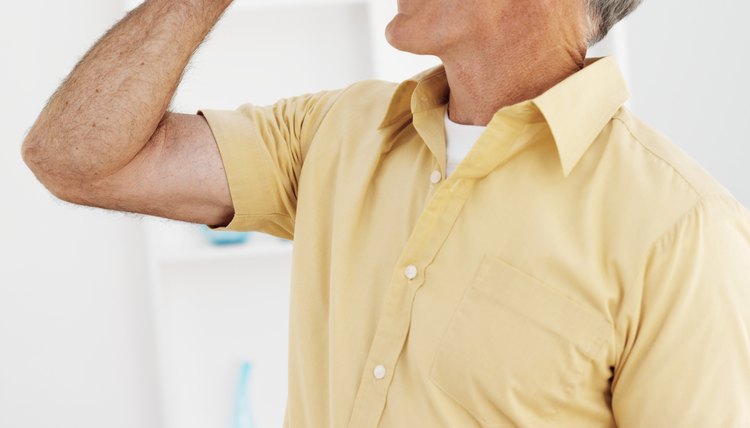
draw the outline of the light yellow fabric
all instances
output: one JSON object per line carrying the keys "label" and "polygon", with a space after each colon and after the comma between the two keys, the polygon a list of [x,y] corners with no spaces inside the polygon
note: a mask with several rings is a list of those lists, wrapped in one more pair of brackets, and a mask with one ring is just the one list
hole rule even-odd
{"label": "light yellow fabric", "polygon": [[300,96],[262,107],[246,105],[235,111],[203,111],[217,139],[237,214],[228,226],[217,230],[259,230],[294,239],[289,348],[289,387],[285,427],[350,427],[748,427],[750,421],[750,213],[680,149],[642,124],[623,106],[628,94],[614,59],[588,60],[586,67],[537,98],[499,110],[475,146],[450,177],[433,185],[434,171],[445,172],[444,114],[448,91],[444,69],[438,66],[398,85],[380,81],[363,81],[344,89]]}

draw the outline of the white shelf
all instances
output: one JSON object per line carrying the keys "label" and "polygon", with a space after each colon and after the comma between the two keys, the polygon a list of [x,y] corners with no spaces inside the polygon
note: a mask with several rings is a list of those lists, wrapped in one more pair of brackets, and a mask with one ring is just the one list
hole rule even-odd
{"label": "white shelf", "polygon": [[293,243],[269,235],[258,233],[251,233],[246,242],[239,244],[215,245],[210,242],[199,229],[200,225],[194,224],[156,219],[150,219],[148,226],[152,242],[154,262],[160,265],[171,265],[185,263],[211,263],[222,260],[241,260],[248,261],[252,259],[268,257],[291,257]]}
{"label": "white shelf", "polygon": [[[246,359],[254,363],[251,394],[259,428],[282,426],[287,395],[288,325],[293,244],[268,235],[253,232],[245,244],[214,246],[201,232],[200,225],[148,217],[145,221],[159,374],[160,406],[164,428],[198,428],[230,425],[234,390],[240,362]],[[385,26],[396,13],[396,2],[392,0],[237,0],[192,60],[190,72],[185,75],[173,101],[177,111],[194,112],[200,108],[234,108],[242,103],[269,104],[281,98],[324,89],[342,88],[355,81],[376,78],[398,81],[434,65],[434,59],[399,52],[388,45],[383,34]],[[141,4],[141,0],[122,0],[129,10]]]}
{"label": "white shelf", "polygon": [[292,243],[266,234],[251,233],[244,244],[213,245],[200,229],[201,225],[148,217],[145,222],[149,244],[153,307],[159,361],[162,426],[170,428],[217,426],[230,426],[237,375],[241,361],[251,361],[254,365],[250,386],[257,427],[268,428],[281,425],[286,401],[287,339],[283,332],[288,331],[288,308],[291,265]]}
{"label": "white shelf", "polygon": [[290,256],[292,252],[292,245],[284,243],[264,243],[251,242],[243,244],[235,244],[224,246],[215,246],[207,243],[188,248],[184,248],[161,255],[160,260],[165,264],[189,263],[204,262],[210,263],[221,260],[244,259],[254,259],[264,257]]}

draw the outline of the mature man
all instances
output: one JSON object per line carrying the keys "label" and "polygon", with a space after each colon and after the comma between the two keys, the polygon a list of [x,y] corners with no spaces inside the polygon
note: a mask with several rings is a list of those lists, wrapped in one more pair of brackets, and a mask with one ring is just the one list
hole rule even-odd
{"label": "mature man", "polygon": [[119,23],[88,53],[44,109],[23,146],[24,159],[52,194],[70,202],[206,224],[218,229],[257,230],[295,239],[290,328],[289,392],[285,425],[291,427],[546,427],[748,427],[750,418],[750,213],[693,161],[622,108],[628,94],[613,59],[585,60],[586,48],[637,6],[638,0],[403,0],[386,33],[390,43],[401,50],[438,56],[444,63],[398,85],[379,81],[359,82],[347,88],[292,97],[264,107],[246,105],[234,111],[204,111],[195,116],[165,112],[187,61],[231,0],[149,0]]}

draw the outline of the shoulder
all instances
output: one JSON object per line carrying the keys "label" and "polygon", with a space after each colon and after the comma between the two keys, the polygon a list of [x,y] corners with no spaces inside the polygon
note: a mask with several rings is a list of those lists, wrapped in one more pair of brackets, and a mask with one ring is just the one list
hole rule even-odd
{"label": "shoulder", "polygon": [[[625,146],[621,148],[629,151],[632,156],[629,160],[633,162],[633,166],[636,170],[650,175],[661,180],[670,181],[674,187],[684,191],[686,199],[695,200],[716,195],[732,198],[731,193],[721,184],[698,162],[668,138],[646,124],[630,111],[624,107],[613,118],[610,124],[614,143]],[[676,196],[683,192],[678,192]]]}
{"label": "shoulder", "polygon": [[361,96],[365,95],[384,96],[390,98],[400,84],[401,83],[382,80],[369,79],[358,81],[348,86],[345,91],[348,96]]}
{"label": "shoulder", "polygon": [[698,162],[673,142],[641,121],[631,112],[624,108],[617,112],[599,136],[592,149],[580,185],[593,186],[597,182],[602,204],[602,219],[613,245],[624,245],[635,259],[632,263],[639,264],[652,245],[659,241],[668,242],[667,235],[674,235],[680,230],[684,233],[701,232],[700,226],[695,223],[698,219],[714,222],[735,222],[734,230],[750,231],[750,214],[742,204]]}
{"label": "shoulder", "polygon": [[335,101],[331,106],[322,125],[322,129],[326,135],[344,136],[352,132],[360,136],[364,133],[375,133],[389,108],[392,99],[399,84],[398,83],[379,80],[362,80],[354,83],[338,91]]}
{"label": "shoulder", "polygon": [[338,114],[350,114],[354,113],[358,115],[358,119],[361,119],[361,109],[367,109],[368,114],[375,115],[380,109],[384,114],[400,83],[379,80],[362,80],[354,83],[343,89],[337,100]]}

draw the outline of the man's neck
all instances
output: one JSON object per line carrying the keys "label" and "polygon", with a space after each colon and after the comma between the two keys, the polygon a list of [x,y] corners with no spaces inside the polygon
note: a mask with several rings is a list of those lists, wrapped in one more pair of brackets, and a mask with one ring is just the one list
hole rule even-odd
{"label": "man's neck", "polygon": [[552,48],[525,46],[515,46],[508,49],[495,50],[494,55],[480,54],[465,50],[459,58],[450,57],[442,58],[450,91],[448,110],[450,119],[456,123],[486,126],[497,111],[504,107],[534,98],[581,69],[585,58],[585,51],[565,48],[559,45]]}

